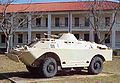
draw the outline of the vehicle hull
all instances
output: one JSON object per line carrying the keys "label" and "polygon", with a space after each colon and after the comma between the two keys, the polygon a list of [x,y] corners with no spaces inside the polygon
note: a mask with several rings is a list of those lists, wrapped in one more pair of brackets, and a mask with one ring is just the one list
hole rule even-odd
{"label": "vehicle hull", "polygon": [[101,49],[103,50],[99,49],[65,49],[53,48],[51,49],[33,49],[30,51],[21,51],[19,52],[15,51],[8,54],[7,55],[9,58],[15,61],[21,61],[26,65],[32,65],[32,64],[35,60],[39,58],[46,53],[51,52],[56,54],[60,59],[60,61],[62,68],[75,67],[85,67],[89,66],[90,63],[93,57],[97,55],[102,55],[100,56],[104,57],[105,61],[112,61],[112,50],[110,49]]}

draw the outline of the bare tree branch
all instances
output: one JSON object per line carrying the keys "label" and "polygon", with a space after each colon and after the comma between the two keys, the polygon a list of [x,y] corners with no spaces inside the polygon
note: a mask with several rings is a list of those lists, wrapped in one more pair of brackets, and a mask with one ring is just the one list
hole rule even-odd
{"label": "bare tree branch", "polygon": [[115,16],[114,14],[113,20],[107,33],[107,36],[103,38],[100,42],[101,43],[105,41],[109,36],[111,31],[112,31],[113,26],[115,22],[116,14],[117,16],[117,11],[115,11]]}
{"label": "bare tree branch", "polygon": [[[11,4],[16,0],[0,0],[0,5],[2,9],[0,14],[1,16],[0,28],[3,32],[5,36],[6,40],[6,44],[7,52],[9,51],[10,38],[12,34],[13,35],[15,33],[18,28],[22,28],[19,26],[23,25],[23,26],[29,22],[28,20],[27,22],[28,17],[26,16],[22,21],[21,19],[20,24],[19,22],[17,26],[14,26],[14,24],[11,20],[11,17],[15,18],[22,12],[24,12],[29,8],[30,8],[31,2],[31,0],[29,0],[30,2],[28,5],[27,3],[25,8],[25,6],[18,11],[14,12],[9,12],[9,7],[13,5]],[[26,13],[30,13],[28,12],[26,12]]]}
{"label": "bare tree branch", "polygon": [[[102,40],[98,35],[100,32],[101,25],[102,13],[104,12],[103,9],[104,7],[102,3],[104,3],[104,1],[100,1],[94,0],[94,1],[90,6],[90,12],[92,12],[88,14],[91,14],[87,16],[90,17],[92,14],[93,20],[93,22],[91,22],[91,19],[89,22],[94,31],[95,34],[97,35],[99,42],[96,43],[102,43],[109,37],[110,33],[112,30],[113,26],[115,22],[115,17],[116,19],[117,12],[120,8],[120,4],[118,3],[115,4],[117,5],[113,5],[115,6],[111,8],[116,11],[114,12],[115,14],[113,18],[111,19],[113,19],[111,23],[110,24],[109,29],[108,26],[106,26],[103,28],[107,27],[109,30],[107,32],[107,36],[105,36]],[[108,5],[107,3],[106,5]]]}

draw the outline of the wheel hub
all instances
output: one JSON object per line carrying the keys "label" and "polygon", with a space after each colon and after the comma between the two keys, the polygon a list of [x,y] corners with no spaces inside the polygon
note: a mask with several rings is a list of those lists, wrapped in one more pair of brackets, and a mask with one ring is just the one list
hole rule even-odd
{"label": "wheel hub", "polygon": [[98,61],[97,63],[95,63],[94,67],[97,71],[98,68],[99,70],[101,66]]}
{"label": "wheel hub", "polygon": [[50,73],[54,71],[54,69],[55,69],[53,64],[49,64],[47,68],[47,71]]}

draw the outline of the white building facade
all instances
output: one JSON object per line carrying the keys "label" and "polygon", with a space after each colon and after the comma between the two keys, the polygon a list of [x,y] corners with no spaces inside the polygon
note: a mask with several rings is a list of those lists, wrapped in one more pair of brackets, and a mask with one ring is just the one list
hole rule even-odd
{"label": "white building facade", "polygon": [[[50,6],[52,10],[53,11],[47,11],[43,12],[39,11],[36,12],[36,11],[29,13],[31,12],[25,12],[19,13],[19,17],[22,19],[24,19],[27,15],[27,19],[30,21],[27,24],[22,26],[16,30],[12,38],[12,46],[14,47],[17,45],[24,45],[29,43],[35,39],[36,38],[41,39],[39,38],[43,38],[47,37],[43,34],[45,33],[52,34],[58,35],[57,34],[70,32],[74,34],[79,40],[81,39],[83,40],[95,42],[96,40],[95,33],[94,35],[94,30],[89,22],[90,19],[92,23],[93,21],[93,17],[87,18],[90,12],[84,9],[85,10],[81,10],[81,9],[76,11],[76,9],[68,10],[64,10],[64,7],[63,10],[57,11],[60,9],[52,9],[53,8],[49,5],[51,4],[50,2],[48,5],[49,8]],[[118,13],[116,17],[116,20],[110,33],[110,36],[102,43],[113,48],[114,49],[120,49],[120,13],[118,10]],[[101,26],[99,29],[100,32],[99,35],[102,40],[107,34],[110,28],[109,23],[111,23],[114,18],[114,16],[115,14],[113,9],[105,10],[102,15],[101,22]],[[5,48],[5,37],[1,29],[0,31],[0,48]],[[11,22],[12,20],[14,24],[15,25],[19,24],[19,21],[15,19],[11,18]],[[41,17],[37,17],[38,15],[42,15]],[[63,4],[64,2],[60,3],[59,4]],[[51,3],[54,4],[58,4],[58,3]],[[66,4],[70,2],[65,2]],[[74,4],[76,3],[78,2],[74,2]],[[45,4],[44,2],[43,5]],[[71,1],[70,3],[72,3]],[[80,1],[79,3],[81,3]],[[76,6],[75,4],[74,6]]]}

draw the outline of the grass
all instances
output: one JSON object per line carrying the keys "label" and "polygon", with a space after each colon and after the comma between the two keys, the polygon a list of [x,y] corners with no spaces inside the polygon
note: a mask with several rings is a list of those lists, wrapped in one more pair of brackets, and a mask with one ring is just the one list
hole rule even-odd
{"label": "grass", "polygon": [[[59,76],[56,78],[65,78],[61,80],[58,80],[54,81],[56,80],[47,81],[46,79],[45,83],[64,83],[62,82],[67,83],[120,83],[120,56],[116,56],[118,57],[113,57],[113,61],[111,62],[106,62],[104,65],[103,73],[104,72],[112,73],[114,75],[106,76],[95,77],[89,78],[90,77],[83,78],[79,78],[76,76],[75,76],[72,78],[68,76]],[[10,81],[6,79],[3,77],[2,77],[1,73],[17,72],[26,71],[27,71],[24,65],[25,64],[19,63],[17,63],[9,59],[5,56],[0,56],[0,83],[10,83]]]}
{"label": "grass", "polygon": [[[18,71],[18,72],[22,71],[26,71],[26,70],[25,66],[21,63],[17,63],[11,60],[7,57],[3,55],[0,55],[0,73],[5,73],[14,72]],[[0,83],[12,83],[10,81],[5,78],[0,74]]]}
{"label": "grass", "polygon": [[5,72],[9,72],[22,71],[26,70],[25,66],[23,66],[25,65],[21,63],[17,63],[9,59],[8,57],[4,56],[0,56],[0,72],[4,73]]}
{"label": "grass", "polygon": [[109,62],[106,62],[104,65],[104,69],[103,70],[104,72],[108,72],[116,74],[120,74],[120,56],[116,56],[118,57],[113,57],[113,61]]}
{"label": "grass", "polygon": [[69,79],[69,78],[64,80],[54,81],[49,81],[45,83],[120,83],[120,75],[113,75],[109,77],[101,77],[87,78],[83,78],[79,79],[81,78],[77,78]]}

